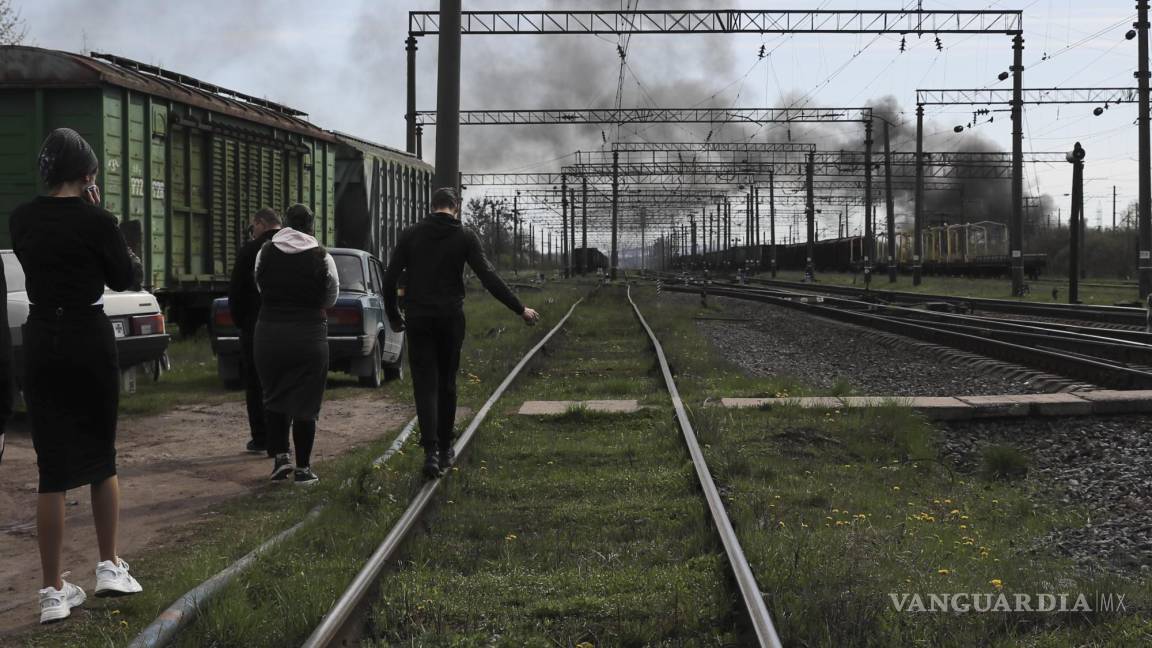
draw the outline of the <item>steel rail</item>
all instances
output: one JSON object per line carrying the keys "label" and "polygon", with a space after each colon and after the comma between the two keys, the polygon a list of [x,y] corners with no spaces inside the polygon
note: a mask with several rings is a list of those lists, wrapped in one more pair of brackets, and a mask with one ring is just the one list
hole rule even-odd
{"label": "steel rail", "polygon": [[[999,299],[961,297],[946,295],[880,290],[871,289],[866,292],[880,298],[896,302],[914,302],[935,301],[970,304],[982,310],[1068,319],[1144,326],[1146,319],[1146,312],[1143,308],[1115,306],[1093,306],[1062,304],[1045,304]],[[778,280],[752,279],[753,283],[762,285],[784,287],[836,294],[859,294],[866,291],[848,286],[816,285]]]}
{"label": "steel rail", "polygon": [[[1075,353],[1065,353],[1045,348],[1029,346],[957,331],[950,331],[893,317],[795,300],[800,295],[782,296],[736,287],[722,287],[713,285],[707,289],[710,294],[771,303],[799,309],[815,314],[930,342],[1047,370],[1117,388],[1152,388],[1152,372],[1118,365]],[[667,291],[697,293],[700,287],[669,285],[662,288]]]}
{"label": "steel rail", "polygon": [[[426,483],[412,500],[407,508],[347,588],[306,641],[302,644],[304,648],[324,648],[332,645],[336,639],[344,634],[354,614],[372,588],[385,564],[407,536],[420,518],[440,486],[442,479],[436,479]],[[464,451],[491,409],[526,365],[545,344],[563,327],[582,300],[578,299],[571,307],[565,316],[534,346],[517,363],[475,415],[454,446],[457,457],[462,457]]]}
{"label": "steel rail", "polygon": [[764,602],[763,597],[725,508],[718,490],[709,470],[701,448],[687,415],[662,347],[653,331],[646,321],[632,297],[630,284],[626,293],[637,318],[645,330],[658,358],[666,386],[672,399],[678,421],[711,513],[712,519],[720,535],[728,560],[738,584],[748,612],[761,646],[781,648],[782,644]]}
{"label": "steel rail", "polygon": [[[272,537],[235,562],[187,592],[169,606],[151,623],[138,634],[129,645],[129,648],[158,648],[171,642],[183,628],[193,621],[206,604],[234,579],[250,567],[258,557],[294,535],[317,518],[328,504],[322,503],[315,507],[298,523]],[[418,421],[414,417],[402,429],[385,453],[375,459],[372,465],[382,465],[399,450],[413,432]]]}

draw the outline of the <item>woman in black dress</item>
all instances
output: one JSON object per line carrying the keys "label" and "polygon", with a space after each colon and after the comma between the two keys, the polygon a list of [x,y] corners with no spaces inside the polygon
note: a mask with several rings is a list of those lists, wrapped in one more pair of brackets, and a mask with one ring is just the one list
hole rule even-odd
{"label": "woman in black dress", "polygon": [[[313,215],[305,205],[297,204],[286,210],[285,225],[259,251],[255,266],[256,281],[261,294],[261,304],[254,336],[254,359],[264,394],[267,442],[267,451],[275,457],[271,480],[280,482],[293,475],[296,484],[312,484],[319,480],[309,466],[328,370],[327,318],[325,309],[335,304],[339,291],[337,268],[333,259],[313,236]],[[292,465],[289,453],[289,429],[296,449],[296,465]]]}
{"label": "woman in black dress", "polygon": [[119,389],[119,373],[113,329],[103,310],[103,289],[126,290],[135,282],[133,260],[114,216],[98,206],[100,195],[94,183],[99,164],[90,146],[72,129],[55,129],[45,141],[39,159],[40,174],[49,192],[13,210],[9,223],[13,248],[24,269],[30,306],[28,319],[23,327],[24,389],[39,472],[37,530],[44,585],[40,591],[41,623],[61,620],[86,598],[82,589],[62,579],[61,566],[66,490],[89,484],[100,560],[96,568],[96,596],[117,596],[142,591],[116,552],[119,500],[115,444]]}

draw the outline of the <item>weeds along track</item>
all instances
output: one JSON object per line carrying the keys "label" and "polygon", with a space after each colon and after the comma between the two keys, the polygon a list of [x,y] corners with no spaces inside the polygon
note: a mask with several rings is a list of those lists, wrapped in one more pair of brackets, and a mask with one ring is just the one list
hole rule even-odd
{"label": "weeds along track", "polygon": [[[635,645],[780,645],[760,594],[704,461],[658,343],[625,289],[606,288],[592,294],[538,346],[539,351],[513,389],[496,391],[456,445],[461,462],[446,478],[428,484],[304,646],[373,645]],[[642,408],[634,413],[603,414],[576,407],[556,416],[519,416],[520,403],[527,400],[582,400],[635,399]],[[477,443],[464,454],[465,445],[478,433]],[[692,460],[685,460],[685,440]]]}

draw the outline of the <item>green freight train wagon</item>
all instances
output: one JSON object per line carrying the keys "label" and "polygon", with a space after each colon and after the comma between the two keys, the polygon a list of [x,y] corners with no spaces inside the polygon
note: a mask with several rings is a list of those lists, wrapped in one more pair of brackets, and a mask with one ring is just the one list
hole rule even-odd
{"label": "green freight train wagon", "polygon": [[93,146],[102,164],[100,180],[106,208],[120,218],[126,238],[145,264],[145,283],[186,333],[207,321],[212,297],[225,293],[236,251],[245,239],[249,216],[263,206],[281,210],[298,201],[310,206],[315,214],[317,235],[326,246],[336,243],[335,185],[337,138],[307,122],[300,111],[127,59],[97,53],[89,57],[61,51],[0,46],[0,247],[10,247],[7,220],[12,209],[40,191],[36,160],[40,143],[53,128],[68,126],[80,132]]}
{"label": "green freight train wagon", "polygon": [[365,250],[386,262],[401,230],[422,218],[429,210],[434,168],[413,155],[341,133],[332,133],[339,141],[336,151],[336,190],[337,246]]}

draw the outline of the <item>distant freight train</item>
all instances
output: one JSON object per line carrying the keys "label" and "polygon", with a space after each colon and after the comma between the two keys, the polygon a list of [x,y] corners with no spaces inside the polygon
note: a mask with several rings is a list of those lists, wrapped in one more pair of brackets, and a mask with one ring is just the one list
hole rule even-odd
{"label": "distant freight train", "polygon": [[245,239],[249,216],[263,206],[283,209],[296,201],[308,205],[316,215],[316,234],[324,245],[359,248],[385,261],[399,231],[427,213],[434,168],[412,155],[342,134],[323,130],[303,120],[300,111],[142,63],[107,55],[86,56],[32,47],[0,46],[0,247],[9,247],[7,219],[13,208],[40,191],[35,162],[43,138],[53,129],[68,126],[80,132],[92,145],[102,164],[100,179],[105,208],[117,215],[130,246],[144,261],[145,283],[185,333],[207,322],[212,298],[225,292],[236,250]]}
{"label": "distant freight train", "polygon": [[[1005,254],[961,255],[933,254],[929,245],[922,267],[923,273],[931,275],[979,276],[1007,276],[1010,272],[1010,258]],[[675,268],[731,268],[746,267],[756,270],[770,270],[771,245],[737,247],[730,250],[693,256],[679,256],[672,262]],[[863,270],[863,237],[855,237],[822,240],[815,243],[813,264],[816,272],[858,272]],[[777,268],[781,270],[804,270],[807,262],[807,247],[805,243],[778,245],[776,250]],[[1046,267],[1046,254],[1024,254],[1024,272],[1031,279],[1036,280]],[[898,269],[911,272],[910,252],[903,245],[898,252]],[[873,264],[873,271],[879,273],[888,270],[882,240],[877,246],[881,261]]]}

